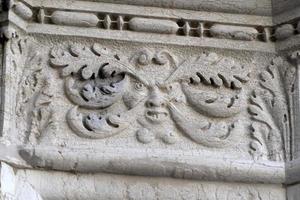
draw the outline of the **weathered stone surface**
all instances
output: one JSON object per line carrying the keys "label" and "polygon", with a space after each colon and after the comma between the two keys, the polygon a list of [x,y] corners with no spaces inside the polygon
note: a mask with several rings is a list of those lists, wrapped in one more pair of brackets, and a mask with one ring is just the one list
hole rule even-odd
{"label": "weathered stone surface", "polygon": [[[242,0],[235,1],[231,0],[221,0],[223,1],[213,0],[209,1],[203,0],[188,0],[184,1],[180,0],[166,0],[156,1],[134,0],[95,0],[95,1],[116,3],[121,4],[127,4],[147,6],[152,6],[159,7],[184,9],[193,10],[200,10],[215,12],[223,12],[247,14],[267,15],[271,15],[271,11],[272,5],[270,0],[250,0],[246,1]],[[84,0],[87,1],[89,0]]]}
{"label": "weathered stone surface", "polygon": [[137,31],[143,32],[162,33],[169,34],[176,33],[179,27],[178,26],[175,22],[166,20],[153,19],[141,18],[133,18],[129,21],[129,25],[130,29]]}
{"label": "weathered stone surface", "polygon": [[290,37],[294,34],[294,27],[290,24],[285,24],[283,25],[282,25],[276,28],[275,33],[275,38],[279,40],[283,40]]}
{"label": "weathered stone surface", "polygon": [[31,200],[50,199],[56,200],[67,199],[85,199],[90,200],[123,199],[152,200],[156,199],[169,200],[179,200],[186,199],[195,200],[199,199],[220,200],[234,199],[265,200],[281,200],[285,199],[285,194],[284,190],[281,186],[269,184],[259,184],[227,183],[177,180],[164,178],[153,178],[137,176],[133,177],[121,175],[95,174],[78,174],[55,172],[32,170],[17,170],[15,171],[4,164],[1,172],[6,174],[2,177],[2,181],[10,182],[10,185],[5,185],[3,189],[6,197],[12,196],[16,194],[16,199],[21,199],[30,198]]}
{"label": "weathered stone surface", "polygon": [[210,29],[210,33],[214,36],[218,38],[222,38],[240,40],[247,40],[251,41],[256,39],[258,34],[258,31],[254,28],[244,27],[225,25],[213,25]]}
{"label": "weathered stone surface", "polygon": [[300,180],[299,172],[300,132],[299,70],[300,62],[299,15],[295,12],[271,16],[271,1],[188,1],[177,0],[172,2],[136,1],[76,1],[25,0],[5,2],[1,5],[4,9],[0,16],[1,32],[1,116],[0,159],[2,164],[1,173],[1,192],[3,199],[156,199],[281,200],[297,198],[298,191],[296,185]]}
{"label": "weathered stone surface", "polygon": [[54,24],[65,25],[73,26],[86,27],[95,27],[99,21],[99,20],[96,15],[78,12],[57,11],[56,11],[52,13],[51,18],[51,19]]}
{"label": "weathered stone surface", "polygon": [[300,190],[300,185],[298,184],[294,185],[292,185],[287,188],[287,198],[290,200],[297,200],[299,198]]}
{"label": "weathered stone surface", "polygon": [[300,20],[297,25],[297,31],[300,32]]}
{"label": "weathered stone surface", "polygon": [[33,14],[32,10],[24,4],[20,2],[19,2],[14,5],[14,9],[15,13],[21,17],[26,20],[30,20],[32,18]]}

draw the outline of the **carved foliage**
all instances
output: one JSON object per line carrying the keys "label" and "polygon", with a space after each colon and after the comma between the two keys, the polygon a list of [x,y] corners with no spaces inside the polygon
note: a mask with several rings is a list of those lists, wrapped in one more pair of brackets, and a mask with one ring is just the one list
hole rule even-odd
{"label": "carved foliage", "polygon": [[[167,144],[172,144],[178,141],[178,130],[194,142],[209,147],[223,148],[233,146],[239,143],[245,132],[243,120],[235,120],[247,108],[247,92],[244,88],[250,77],[250,66],[245,67],[236,62],[233,58],[221,57],[213,53],[200,55],[199,57],[185,60],[178,64],[177,59],[169,52],[165,50],[156,52],[146,49],[136,53],[129,60],[113,52],[96,44],[92,48],[81,46],[72,46],[68,49],[53,48],[51,52],[51,65],[55,67],[62,67],[61,74],[65,81],[65,92],[70,101],[76,105],[68,111],[67,121],[71,129],[78,135],[82,137],[100,139],[110,137],[120,133],[130,127],[132,123],[136,121],[139,127],[136,133],[137,140],[145,144],[150,143],[158,138]],[[250,152],[255,159],[268,159],[276,161],[284,159],[283,150],[286,146],[289,130],[287,102],[283,89],[285,85],[282,77],[289,72],[280,73],[279,67],[284,64],[281,59],[276,58],[260,75],[259,87],[251,94],[248,109],[253,121],[251,125],[251,135]],[[123,104],[127,107],[116,111],[112,108],[114,104]],[[193,114],[185,111],[193,108]]]}
{"label": "carved foliage", "polygon": [[263,123],[263,125],[259,124],[260,123],[255,122],[251,125],[252,131],[251,135],[255,141],[252,141],[250,145],[251,149],[250,151],[256,159],[263,156],[264,152],[266,152],[262,150],[266,149],[268,158],[272,160],[282,160],[283,156],[282,154],[283,150],[281,134],[279,130],[273,120],[273,118],[266,105],[262,98],[253,94],[250,99],[252,105],[249,106],[249,111],[253,119],[258,122]]}
{"label": "carved foliage", "polygon": [[185,116],[180,112],[173,106],[171,106],[170,109],[172,117],[176,124],[178,125],[179,129],[183,131],[188,137],[197,143],[206,146],[211,147],[222,148],[227,147],[234,144],[238,144],[238,143],[242,137],[244,130],[242,123],[239,120],[231,124],[228,124],[225,122],[216,123],[198,120],[191,120]]}
{"label": "carved foliage", "polygon": [[216,86],[214,87],[219,87],[223,85],[226,87],[234,89],[241,89],[243,84],[249,80],[249,69],[245,68],[239,64],[235,63],[235,61],[231,58],[223,57],[219,58],[217,54],[213,53],[207,54],[209,55],[204,54],[197,58],[183,61],[183,62],[176,71],[169,79],[169,81],[180,80],[185,79],[189,79],[191,83],[203,83],[209,85]]}
{"label": "carved foliage", "polygon": [[231,94],[229,93],[220,94],[213,91],[200,91],[196,88],[186,83],[183,83],[182,86],[184,92],[187,97],[189,103],[199,112],[207,115],[213,117],[223,117],[221,118],[231,117],[241,112],[246,106],[245,95],[243,90],[235,92]]}
{"label": "carved foliage", "polygon": [[[238,64],[236,64],[232,58],[219,58],[216,54],[212,53],[207,55],[204,54],[196,59],[186,60],[182,62],[167,80],[168,83],[178,81],[181,83],[183,92],[190,106],[204,116],[218,118],[231,118],[238,114],[245,109],[246,103],[243,88],[242,90],[243,84],[249,80],[249,70]],[[170,107],[171,116],[181,131],[194,141],[200,144],[211,147],[224,147],[233,145],[238,143],[244,133],[244,129],[241,121],[227,122],[226,121],[216,122],[202,121],[198,119],[190,119],[179,111],[172,103]],[[207,89],[211,87],[216,88],[222,88],[222,92]]]}
{"label": "carved foliage", "polygon": [[52,85],[51,80],[53,80],[49,77],[44,77],[43,82],[41,88],[33,102],[34,107],[32,115],[33,116],[31,124],[31,132],[35,137],[30,140],[33,140],[40,137],[44,132],[50,129],[52,129],[56,130],[56,125],[54,119],[54,112],[52,106],[52,99],[54,95],[51,87]]}
{"label": "carved foliage", "polygon": [[[174,144],[177,140],[176,129],[169,120],[175,122],[177,128],[182,131],[185,135],[196,143],[211,147],[224,147],[237,144],[244,132],[243,124],[239,121],[232,122],[230,119],[241,112],[245,107],[245,99],[242,87],[249,79],[249,71],[229,58],[218,58],[217,54],[202,55],[196,59],[186,60],[178,65],[176,58],[167,51],[152,52],[146,49],[139,52],[132,57],[129,62],[107,49],[95,44],[92,48],[77,46],[73,46],[66,50],[55,48],[51,50],[51,64],[55,67],[62,67],[62,76],[65,80],[66,95],[76,106],[67,113],[67,121],[73,131],[81,137],[101,139],[115,135],[129,127],[132,121],[137,120],[141,127],[137,132],[137,138],[140,142],[149,143],[156,138],[161,138],[166,144]],[[77,112],[78,108],[87,109],[109,110],[112,105],[120,101],[124,102],[128,109],[115,114],[99,115],[92,112],[85,116]],[[208,118],[205,120],[196,120],[188,118],[188,114],[179,110],[179,106],[185,106],[186,98],[189,106],[201,115]],[[200,88],[204,87],[224,87],[231,91],[223,94],[211,92]],[[224,118],[222,122],[214,122],[208,119],[212,117]],[[140,118],[137,115],[139,111],[144,109],[144,117]],[[225,122],[226,117],[230,122]]]}
{"label": "carved foliage", "polygon": [[261,73],[260,78],[261,78],[260,83],[261,88],[255,90],[250,98],[249,112],[251,115],[253,120],[257,121],[252,124],[253,135],[254,141],[250,145],[253,151],[260,151],[262,147],[267,149],[267,155],[270,159],[275,161],[284,159],[283,153],[285,148],[288,152],[288,148],[284,144],[288,143],[289,133],[288,112],[286,96],[283,90],[284,86],[283,83],[283,79],[279,72],[279,68],[284,64],[281,58],[275,58],[269,66]]}
{"label": "carved foliage", "polygon": [[19,39],[17,38],[10,40],[9,46],[9,50],[11,62],[17,76],[15,84],[17,84],[16,87],[21,89],[16,90],[16,113],[18,117],[24,119],[16,122],[16,127],[24,134],[23,139],[25,142],[36,143],[38,139],[44,131],[48,130],[52,124],[53,112],[51,105],[51,100],[53,96],[50,82],[52,78],[46,77],[45,69],[42,66],[42,59],[37,51],[33,50],[36,46],[32,40],[25,38]]}
{"label": "carved foliage", "polygon": [[[103,109],[109,107],[121,99],[125,91],[128,80],[126,73],[130,73],[132,71],[121,60],[119,56],[105,48],[102,48],[96,44],[91,48],[82,46],[72,45],[69,50],[64,50],[57,48],[52,49],[50,63],[55,67],[63,67],[61,75],[65,78],[65,89],[68,97],[75,105],[88,109]],[[99,116],[96,114],[91,114],[84,116],[77,112],[77,107],[73,107],[69,112],[67,116],[67,120],[70,126],[79,136],[91,138],[105,138],[116,134],[128,127],[130,117],[124,118],[119,114],[107,116]]]}
{"label": "carved foliage", "polygon": [[[246,108],[246,93],[243,87],[249,80],[249,67],[244,67],[231,58],[220,58],[215,54],[202,55],[198,58],[185,60],[179,64],[173,55],[167,51],[153,52],[146,49],[137,53],[128,61],[111,51],[95,44],[92,48],[77,46],[73,46],[69,49],[65,50],[54,48],[51,52],[51,64],[55,67],[62,67],[62,76],[65,80],[66,95],[76,106],[70,109],[67,115],[67,121],[73,131],[81,137],[94,138],[106,138],[120,133],[130,126],[131,122],[137,120],[140,127],[137,131],[137,139],[144,144],[152,142],[156,137],[168,144],[174,144],[178,139],[176,128],[181,131],[193,141],[204,146],[221,148],[238,144],[245,130],[242,121],[234,119]],[[283,160],[283,144],[288,136],[287,102],[284,94],[281,75],[278,69],[278,65],[282,65],[282,61],[275,58],[269,67],[260,74],[260,88],[255,90],[250,97],[249,113],[254,121],[251,126],[251,136],[253,140],[250,145],[250,151],[255,159],[266,158],[273,160]],[[122,101],[127,106],[127,110],[123,110],[118,113],[109,112],[111,106]],[[191,116],[181,108],[188,106],[196,111],[197,115]],[[83,116],[78,109],[94,110]],[[105,109],[110,114],[95,114],[95,109],[100,111]],[[144,116],[137,114],[144,109]],[[176,124],[174,128],[170,120]],[[210,120],[217,117],[218,121]],[[198,119],[197,114],[202,117]]]}

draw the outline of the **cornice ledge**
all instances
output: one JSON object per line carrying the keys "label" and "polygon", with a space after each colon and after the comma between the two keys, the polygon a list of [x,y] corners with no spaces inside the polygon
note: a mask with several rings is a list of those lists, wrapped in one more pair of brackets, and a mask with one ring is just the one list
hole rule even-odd
{"label": "cornice ledge", "polygon": [[244,14],[255,15],[270,16],[272,13],[272,6],[270,0],[253,0],[243,1],[229,0],[217,1],[195,0],[162,0],[158,1],[138,0],[83,0],[86,2],[102,2],[119,4],[120,5],[124,4],[131,5],[143,6],[160,7],[174,9],[181,9],[199,11],[219,12],[228,13]]}
{"label": "cornice ledge", "polygon": [[129,5],[124,5],[112,6],[113,4],[97,2],[72,1],[60,1],[54,4],[47,0],[41,2],[37,1],[25,0],[26,1],[14,3],[9,13],[9,21],[29,34],[37,34],[60,35],[122,40],[128,41],[152,43],[162,43],[178,45],[207,47],[253,51],[271,52],[275,51],[274,39],[271,33],[272,18],[265,16],[259,16],[223,13],[217,13],[159,8],[142,7]]}
{"label": "cornice ledge", "polygon": [[[148,152],[136,149],[119,149],[113,148],[97,149],[67,148],[57,149],[57,147],[46,146],[34,148],[28,147],[19,148],[19,155],[26,161],[27,165],[33,168],[42,168],[52,170],[66,171],[88,173],[95,173],[99,172],[110,173],[162,177],[170,177],[184,179],[194,179],[199,180],[239,182],[285,183],[285,162],[240,160],[232,159],[220,159],[191,155],[182,155],[177,158],[171,155],[172,152],[164,153],[160,152],[153,152],[150,157]],[[175,154],[180,152],[173,152]],[[139,154],[136,153],[138,150]]]}
{"label": "cornice ledge", "polygon": [[115,7],[112,3],[61,0],[54,5],[51,0],[39,1],[25,0],[21,2],[14,3],[9,14],[8,20],[29,34],[41,34],[74,36],[120,40],[151,43],[162,43],[179,45],[209,47],[218,48],[243,50],[269,52],[275,52],[277,43],[283,42],[297,38],[300,32],[300,24],[298,19],[289,19],[288,23],[282,23],[278,25],[274,25],[272,17],[266,16],[244,15],[240,14],[218,13],[175,9],[158,8],[119,4]]}

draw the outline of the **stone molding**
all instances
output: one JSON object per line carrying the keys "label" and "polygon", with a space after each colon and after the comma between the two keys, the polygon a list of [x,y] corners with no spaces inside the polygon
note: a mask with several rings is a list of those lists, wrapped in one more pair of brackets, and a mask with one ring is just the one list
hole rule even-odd
{"label": "stone molding", "polygon": [[[143,13],[140,6],[118,4],[118,8],[110,1],[60,1],[55,4],[49,0],[11,1],[10,10],[1,15],[2,63],[3,84],[1,84],[3,119],[3,135],[0,147],[0,161],[16,168],[33,169],[45,169],[81,173],[106,173],[214,181],[278,184],[293,184],[300,181],[299,170],[298,124],[299,100],[299,60],[300,16],[296,8],[292,13],[285,12],[272,17],[257,10],[261,15],[208,12],[173,8],[143,7]],[[83,42],[73,41],[76,37],[85,38]],[[129,43],[135,43],[133,48],[125,47]],[[191,53],[187,53],[185,48],[192,48]],[[209,53],[199,50],[208,48]],[[258,58],[256,63],[251,57]]]}
{"label": "stone molding", "polygon": [[[256,181],[271,183],[283,183],[285,179],[284,157],[289,158],[290,153],[289,138],[289,118],[286,100],[290,97],[289,92],[293,82],[281,82],[285,79],[292,81],[293,73],[288,67],[283,73],[278,70],[286,64],[280,57],[275,57],[261,73],[256,90],[245,86],[250,80],[250,72],[253,67],[251,63],[244,66],[231,57],[220,57],[215,53],[201,54],[193,58],[178,61],[175,55],[166,50],[157,50],[143,49],[134,53],[128,58],[96,43],[91,46],[73,45],[66,47],[55,46],[44,55],[36,49],[38,45],[29,38],[19,39],[12,38],[9,42],[8,54],[11,59],[7,61],[7,65],[19,66],[19,70],[24,69],[22,79],[17,82],[23,85],[17,93],[18,107],[14,108],[20,120],[17,126],[21,125],[21,119],[25,117],[28,122],[24,130],[13,143],[20,143],[20,147],[14,148],[26,163],[15,160],[14,156],[6,156],[2,160],[18,166],[84,172],[109,172],[153,176],[169,176],[178,178],[251,182]],[[136,131],[136,141],[145,145],[158,141],[170,146],[178,142],[187,140],[203,147],[223,149],[227,147],[231,148],[241,142],[246,126],[236,117],[248,110],[250,116],[243,119],[250,122],[251,138],[245,155],[252,156],[249,160],[238,160],[227,158],[203,159],[203,155],[198,159],[193,150],[172,150],[154,149],[145,151],[132,148],[119,148],[88,149],[48,146],[39,147],[39,139],[51,132],[56,132],[57,112],[53,103],[61,91],[54,87],[54,79],[49,72],[60,71],[60,78],[64,87],[62,99],[69,99],[68,110],[59,112],[65,115],[60,122],[66,121],[72,133],[83,139],[100,141],[109,138],[113,138],[127,131]],[[198,114],[194,116],[195,120],[189,119],[190,115],[184,112],[183,106],[192,108],[205,119],[199,118]],[[110,113],[108,109],[118,102],[124,102],[126,108],[116,110]],[[28,102],[33,102],[32,112],[24,116]],[[148,67],[158,67],[160,71],[148,73]],[[204,88],[218,91],[217,98]],[[145,102],[145,114],[138,114],[144,106],[137,102]],[[50,66],[41,68],[43,57]],[[221,118],[220,122],[209,121],[209,117]],[[106,113],[98,115],[93,112],[106,109]],[[167,134],[161,131],[161,124],[166,125]],[[159,99],[159,112],[153,108]],[[174,124],[180,129],[181,135],[174,128]],[[48,51],[39,43],[39,48]],[[235,171],[227,174],[233,167]],[[149,90],[149,95],[142,93]],[[135,123],[136,128],[129,126]],[[175,154],[181,155],[180,160]],[[248,91],[247,98],[244,91]],[[271,95],[264,95],[269,91]],[[136,158],[136,151],[140,151]],[[222,95],[222,90],[227,91]],[[248,97],[250,102],[246,104]]]}
{"label": "stone molding", "polygon": [[202,181],[190,181],[160,177],[127,176],[123,175],[98,173],[94,174],[71,173],[67,173],[55,171],[50,172],[45,170],[26,170],[13,168],[3,163],[2,171],[3,175],[1,181],[10,183],[10,185],[3,186],[2,190],[6,199],[31,200],[51,199],[55,200],[68,199],[82,199],[95,200],[118,199],[165,199],[180,200],[186,198],[191,200],[195,200],[203,198],[213,200],[239,199],[240,198],[257,200],[261,199],[268,200],[282,200],[285,196],[285,189],[279,185],[269,184],[226,183]]}
{"label": "stone molding", "polygon": [[[77,36],[146,42],[178,44],[181,45],[188,44],[192,46],[209,46],[219,48],[233,48],[257,51],[264,51],[275,52],[275,43],[281,41],[288,42],[299,36],[300,23],[297,16],[292,19],[282,16],[291,16],[292,14],[287,12],[287,14],[281,13],[277,20],[272,21],[272,17],[223,13],[223,14],[194,11],[189,11],[188,14],[183,10],[176,10],[176,16],[173,10],[162,8],[145,7],[142,15],[139,11],[139,7],[135,6],[119,4],[118,8],[111,9],[113,4],[98,2],[88,2],[76,1],[71,3],[67,1],[61,1],[54,5],[49,1],[45,1],[41,2],[28,0],[23,3],[20,2],[13,6],[12,11],[9,16],[9,20],[21,28],[28,33],[41,34],[57,34],[69,36]],[[68,9],[64,12],[60,9]],[[283,19],[289,22],[287,25]],[[133,36],[128,38],[129,34]]]}

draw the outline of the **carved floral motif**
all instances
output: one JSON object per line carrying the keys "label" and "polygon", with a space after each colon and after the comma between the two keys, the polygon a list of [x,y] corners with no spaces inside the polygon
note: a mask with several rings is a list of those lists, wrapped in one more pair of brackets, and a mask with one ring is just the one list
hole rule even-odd
{"label": "carved floral motif", "polygon": [[51,82],[54,78],[47,77],[45,69],[42,65],[42,58],[38,51],[32,50],[36,47],[34,43],[31,39],[25,38],[15,38],[11,40],[10,39],[8,51],[10,55],[11,63],[15,74],[20,75],[16,80],[17,86],[12,87],[18,87],[21,89],[15,90],[16,94],[10,94],[16,96],[16,113],[19,119],[23,119],[16,122],[16,126],[21,133],[23,142],[36,143],[38,138],[45,132],[50,129],[54,129],[55,127],[53,123],[53,109],[51,105],[53,96],[54,96]]}
{"label": "carved floral motif", "polygon": [[[250,145],[252,155],[253,153],[255,159],[259,159],[260,157],[267,156],[270,160],[279,161],[283,160],[285,155],[283,155],[283,150],[284,148],[289,155],[289,147],[288,145],[290,136],[289,135],[290,129],[288,120],[289,121],[288,105],[285,92],[289,90],[290,85],[284,85],[284,77],[289,75],[288,71],[280,73],[283,69],[281,69],[284,64],[283,60],[278,57],[273,59],[271,64],[260,74],[260,88],[255,89],[250,98],[249,112],[255,122],[251,125],[253,140]],[[263,155],[263,152],[267,152],[267,155]]]}
{"label": "carved floral motif", "polygon": [[[159,140],[167,144],[175,144],[183,136],[198,144],[208,147],[217,148],[232,147],[240,143],[242,139],[247,137],[246,121],[241,120],[248,108],[251,118],[251,133],[250,152],[254,159],[267,159],[279,161],[284,159],[283,149],[289,149],[290,117],[287,106],[290,100],[288,92],[293,90],[292,84],[283,77],[290,77],[292,73],[288,68],[284,68],[285,63],[279,58],[275,58],[265,70],[260,73],[258,85],[253,92],[249,91],[250,66],[243,66],[234,59],[229,57],[219,57],[216,53],[202,54],[196,58],[192,58],[179,61],[173,54],[166,50],[155,51],[148,49],[143,49],[135,53],[130,57],[123,57],[119,54],[94,43],[92,47],[73,45],[66,49],[54,47],[50,53],[50,60],[51,66],[61,69],[61,76],[64,80],[64,87],[66,96],[74,106],[66,114],[66,119],[69,126],[77,135],[84,138],[97,139],[107,138],[120,134],[130,128],[136,131],[136,137],[139,142],[146,144]],[[27,137],[33,143],[44,131],[53,128],[55,120],[52,106],[53,92],[52,83],[53,79],[41,65],[41,59],[38,53],[30,52],[30,48],[25,48],[27,40],[15,40],[11,47],[12,54],[24,58],[12,62],[17,70],[23,70],[19,83],[24,86],[17,98],[23,101],[17,109],[20,118],[26,109],[31,110],[30,114],[24,117],[28,119],[25,132],[30,133]],[[27,66],[31,66],[27,68],[17,68],[17,66]]]}
{"label": "carved floral motif", "polygon": [[[137,140],[146,144],[158,139],[167,144],[174,144],[180,139],[179,132],[194,142],[208,147],[221,148],[237,145],[246,134],[245,124],[237,117],[248,108],[252,120],[251,133],[250,152],[255,159],[268,159],[277,161],[284,160],[283,149],[289,149],[290,116],[287,106],[289,99],[284,89],[292,90],[291,85],[284,77],[291,76],[291,71],[283,69],[284,62],[279,58],[275,58],[272,62],[260,75],[259,87],[254,90],[250,96],[244,86],[250,79],[250,67],[239,64],[231,57],[219,57],[216,53],[203,54],[196,58],[187,59],[179,62],[175,56],[166,50],[156,51],[145,49],[135,53],[131,58],[127,59],[95,43],[92,48],[77,46],[73,46],[67,50],[54,48],[51,52],[51,65],[57,67],[62,67],[62,75],[65,80],[66,95],[76,105],[67,113],[67,121],[72,130],[79,136],[99,139],[113,136],[120,133],[130,127],[133,122],[137,122],[139,128],[136,131]],[[112,106],[120,103],[125,105],[127,109],[121,109],[118,113],[109,111]],[[91,110],[90,114],[84,115],[77,108]],[[94,114],[96,110],[106,110],[108,114]],[[194,115],[186,109],[193,110]]]}
{"label": "carved floral motif", "polygon": [[[231,58],[220,58],[215,54],[202,55],[196,59],[184,60],[180,65],[174,55],[165,50],[156,52],[146,49],[136,53],[128,60],[113,52],[94,43],[92,48],[80,46],[72,46],[67,50],[52,48],[50,63],[55,67],[62,67],[62,76],[65,80],[65,88],[67,97],[76,105],[67,113],[67,121],[72,130],[81,137],[94,138],[106,138],[120,133],[130,126],[133,121],[137,121],[140,127],[137,131],[137,139],[143,143],[150,143],[156,138],[168,144],[173,144],[179,139],[177,128],[189,138],[196,143],[211,147],[225,147],[238,143],[244,131],[244,125],[238,120],[233,120],[234,116],[246,108],[246,100],[243,88],[243,84],[249,80],[249,70],[238,64]],[[115,113],[98,115],[92,112],[84,117],[77,109],[99,110],[108,109],[119,102],[123,102],[128,109]],[[181,111],[182,106],[189,107],[195,110],[200,115],[208,119],[199,119],[191,117],[186,113]],[[213,92],[210,88],[224,88],[224,92]],[[210,120],[211,116],[224,119],[218,122]],[[139,118],[141,110],[143,116]]]}

